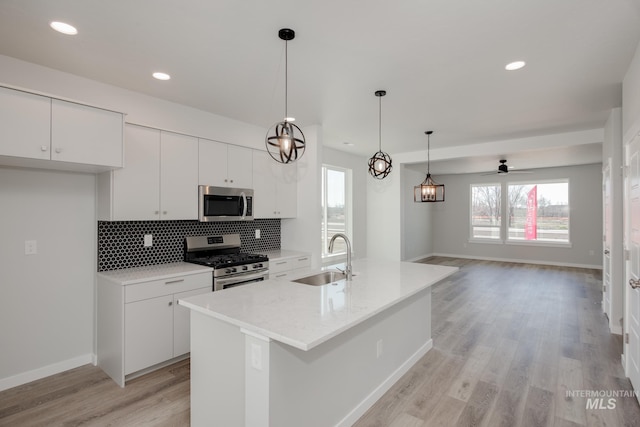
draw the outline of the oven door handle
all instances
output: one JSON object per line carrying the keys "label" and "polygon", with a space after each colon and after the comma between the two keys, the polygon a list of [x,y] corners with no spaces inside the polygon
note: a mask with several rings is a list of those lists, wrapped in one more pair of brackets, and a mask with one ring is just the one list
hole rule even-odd
{"label": "oven door handle", "polygon": [[244,220],[246,216],[247,212],[247,201],[246,194],[243,192],[241,192],[240,195],[242,198],[243,204],[242,215],[241,219]]}
{"label": "oven door handle", "polygon": [[266,280],[268,277],[268,270],[263,270],[256,273],[235,275],[230,277],[222,278],[215,278],[216,285],[223,286],[240,282],[250,281],[253,280],[263,278]]}

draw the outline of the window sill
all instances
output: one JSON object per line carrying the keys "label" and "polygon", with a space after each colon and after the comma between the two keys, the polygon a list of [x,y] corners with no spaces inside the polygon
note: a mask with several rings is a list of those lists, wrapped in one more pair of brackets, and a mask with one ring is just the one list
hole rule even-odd
{"label": "window sill", "polygon": [[513,240],[507,240],[506,243],[507,245],[528,246],[552,247],[572,248],[572,243],[568,242],[539,241]]}
{"label": "window sill", "polygon": [[481,238],[472,238],[468,240],[469,243],[473,243],[490,244],[499,245],[504,244],[503,240],[499,239]]}

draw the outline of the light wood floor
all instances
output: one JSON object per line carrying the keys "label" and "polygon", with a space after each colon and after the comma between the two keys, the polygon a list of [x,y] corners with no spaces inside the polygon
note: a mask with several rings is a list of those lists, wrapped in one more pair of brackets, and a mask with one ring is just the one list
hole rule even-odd
{"label": "light wood floor", "polygon": [[[601,280],[600,271],[433,257],[422,262],[459,266],[461,271],[433,288],[433,348],[357,422],[356,427],[471,426],[557,426],[640,426],[640,407],[634,398],[617,397],[614,409],[587,409],[587,399],[579,396],[567,397],[567,391],[599,391],[632,390],[620,364],[621,338],[609,333],[601,307]],[[88,365],[0,393],[0,426],[189,426],[189,364],[187,360],[131,381],[122,390],[98,368]]]}

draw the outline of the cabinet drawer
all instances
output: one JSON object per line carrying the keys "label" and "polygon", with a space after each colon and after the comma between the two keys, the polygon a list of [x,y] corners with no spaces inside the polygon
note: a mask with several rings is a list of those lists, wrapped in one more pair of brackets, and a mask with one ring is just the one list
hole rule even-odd
{"label": "cabinet drawer", "polygon": [[305,268],[307,268],[311,266],[311,260],[310,256],[301,256],[294,259],[293,258],[291,265],[292,269]]}
{"label": "cabinet drawer", "polygon": [[212,287],[212,274],[209,272],[206,273],[182,276],[147,282],[125,286],[125,303],[127,303],[176,293],[183,292],[205,287]]}
{"label": "cabinet drawer", "polygon": [[269,262],[269,271],[272,275],[276,273],[293,269],[292,264],[293,259],[289,258],[284,259],[280,259],[274,260]]}

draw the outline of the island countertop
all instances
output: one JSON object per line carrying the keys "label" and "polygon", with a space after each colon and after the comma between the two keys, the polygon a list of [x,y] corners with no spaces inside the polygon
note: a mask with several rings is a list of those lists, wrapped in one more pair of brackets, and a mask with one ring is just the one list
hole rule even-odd
{"label": "island countertop", "polygon": [[[237,326],[249,333],[257,334],[289,345],[302,350],[307,351],[348,329],[425,289],[456,272],[457,268],[453,267],[415,263],[361,259],[353,261],[354,278],[351,282],[342,281],[322,286],[313,286],[292,282],[292,277],[273,279],[178,300],[179,304],[201,313]],[[322,271],[312,269],[299,273],[299,278]]]}

